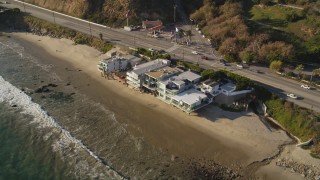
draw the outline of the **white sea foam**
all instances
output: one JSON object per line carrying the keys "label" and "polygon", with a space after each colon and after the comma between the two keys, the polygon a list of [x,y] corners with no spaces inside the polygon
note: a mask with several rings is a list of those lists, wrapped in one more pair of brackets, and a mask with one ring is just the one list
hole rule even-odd
{"label": "white sea foam", "polygon": [[96,159],[96,161],[107,168],[109,173],[115,178],[120,179],[125,179],[125,177],[101,160],[98,156],[87,147],[79,140],[74,137],[66,130],[60,125],[50,116],[43,110],[39,104],[33,102],[31,98],[26,94],[22,91],[6,81],[0,76],[0,102],[6,102],[12,105],[16,105],[22,109],[24,114],[28,114],[33,116],[34,118],[33,122],[38,124],[40,128],[44,128],[48,127],[55,128],[60,132],[60,138],[58,142],[59,146],[63,147],[67,147],[71,144],[74,144],[76,148],[85,150],[91,156]]}
{"label": "white sea foam", "polygon": [[[9,41],[11,42],[4,42],[6,43],[0,42],[0,46],[2,50],[9,49],[13,52],[19,55],[21,59],[22,58],[26,58],[30,61],[32,62],[37,66],[41,67],[44,71],[49,72],[49,70],[53,68],[55,66],[51,64],[45,65],[40,63],[37,59],[37,58],[32,57],[30,54],[25,53],[25,51],[24,47],[14,41]],[[61,80],[55,75],[53,75],[53,78]]]}

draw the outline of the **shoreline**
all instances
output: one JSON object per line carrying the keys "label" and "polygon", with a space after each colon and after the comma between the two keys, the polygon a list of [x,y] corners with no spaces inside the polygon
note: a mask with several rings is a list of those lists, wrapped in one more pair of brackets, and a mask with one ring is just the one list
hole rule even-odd
{"label": "shoreline", "polygon": [[[45,54],[53,57],[40,61],[54,65],[55,70],[61,75],[66,76],[80,90],[96,101],[104,105],[109,105],[119,107],[127,103],[133,106],[134,112],[142,112],[146,115],[121,122],[130,124],[137,127],[130,132],[142,135],[146,138],[147,142],[167,150],[171,153],[179,156],[183,154],[196,157],[195,152],[201,152],[205,158],[213,156],[215,160],[224,165],[230,166],[237,162],[241,162],[239,166],[246,166],[251,162],[258,161],[273,156],[278,149],[278,146],[286,143],[289,139],[284,132],[276,130],[269,131],[259,120],[257,115],[251,112],[233,113],[223,111],[215,106],[211,105],[201,110],[195,115],[190,116],[179,110],[171,106],[148,94],[143,94],[128,88],[124,85],[116,80],[107,80],[101,77],[96,67],[101,55],[98,51],[86,46],[80,45],[72,45],[71,40],[61,39],[54,39],[47,37],[41,37],[29,34],[21,33],[13,33],[13,37],[19,41],[34,47],[38,47],[39,54],[36,56],[41,58]],[[65,66],[80,70],[85,82],[77,82],[71,74],[66,71]],[[110,93],[119,97],[127,102],[118,102],[114,100],[110,103],[105,96],[105,93]],[[104,92],[96,89],[92,92],[92,85],[109,89]],[[197,145],[196,150],[185,150],[185,148]],[[228,157],[227,163],[222,161],[224,157]],[[260,144],[267,139],[269,144]],[[163,131],[170,134],[160,136]],[[214,143],[216,147],[208,145],[209,142]],[[147,117],[152,119],[147,120],[138,118]],[[125,117],[137,116],[133,113]],[[191,138],[181,142],[181,138]],[[158,114],[161,118],[153,116]],[[213,153],[208,151],[215,151],[218,153]],[[119,118],[120,121],[126,118]]]}

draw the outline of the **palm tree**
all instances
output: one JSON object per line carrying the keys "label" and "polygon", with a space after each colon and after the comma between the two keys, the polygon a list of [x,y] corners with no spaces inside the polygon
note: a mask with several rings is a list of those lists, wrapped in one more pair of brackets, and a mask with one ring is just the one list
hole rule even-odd
{"label": "palm tree", "polygon": [[298,72],[299,79],[301,79],[301,71],[305,70],[304,69],[304,66],[301,64],[299,65],[295,68],[296,72],[297,70]]}
{"label": "palm tree", "polygon": [[312,72],[311,79],[310,77],[310,82],[312,82],[313,75],[314,76],[318,76],[316,75],[320,76],[320,68],[316,69],[315,68]]}

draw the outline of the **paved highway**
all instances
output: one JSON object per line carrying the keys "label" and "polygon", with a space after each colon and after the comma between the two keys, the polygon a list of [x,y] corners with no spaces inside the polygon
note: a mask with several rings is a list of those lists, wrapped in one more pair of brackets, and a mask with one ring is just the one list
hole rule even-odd
{"label": "paved highway", "polygon": [[[128,32],[121,29],[117,29],[104,26],[82,20],[51,11],[40,8],[17,1],[9,0],[9,4],[4,4],[2,5],[11,8],[19,8],[23,11],[41,19],[91,35],[99,37],[99,33],[103,33],[103,38],[116,44],[132,47],[141,47],[167,50],[175,58],[179,58],[189,62],[198,63],[203,67],[216,68],[225,68],[238,74],[240,74],[263,84],[268,88],[282,97],[287,99],[286,93],[293,93],[301,98],[295,99],[288,99],[300,106],[320,112],[320,91],[315,89],[311,90],[305,90],[300,87],[301,83],[287,79],[270,72],[265,67],[262,71],[265,73],[258,73],[254,70],[261,67],[251,67],[248,69],[238,69],[233,65],[225,67],[219,64],[217,60],[218,55],[214,55],[210,46],[206,46],[203,40],[200,50],[195,47],[189,47],[177,45],[166,38],[159,39],[147,37],[146,33],[136,32]],[[190,52],[196,50],[213,60],[202,60],[199,55],[195,55]]]}

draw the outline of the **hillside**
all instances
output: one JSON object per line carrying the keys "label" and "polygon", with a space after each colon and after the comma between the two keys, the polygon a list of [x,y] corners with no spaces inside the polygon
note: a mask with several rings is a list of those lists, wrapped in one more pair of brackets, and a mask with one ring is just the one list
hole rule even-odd
{"label": "hillside", "polygon": [[[161,20],[168,23],[173,21],[173,13],[174,1],[170,0],[147,0],[149,1],[141,0],[93,0],[95,1],[87,0],[60,0],[59,4],[56,0],[24,0],[26,2],[50,9],[54,10],[78,17],[91,20],[102,24],[106,24],[112,26],[119,26],[125,24],[126,14],[128,13],[130,20],[130,24],[140,24],[141,20],[146,20],[144,19],[153,20]],[[193,2],[189,0],[186,4],[186,8],[190,11],[192,11],[196,8],[202,5],[201,1]]]}
{"label": "hillside", "polygon": [[[286,7],[271,1],[266,0],[238,1],[227,1],[218,4],[211,0],[207,0],[201,8],[191,14],[191,18],[195,20],[202,32],[213,42],[213,46],[223,54],[228,61],[245,61],[249,63],[254,62],[258,62],[268,64],[273,61],[278,60],[292,64],[306,64],[320,61],[320,44],[318,40],[320,36],[320,14],[316,7],[320,7],[320,2],[309,1],[305,0],[303,4],[299,3],[300,7],[296,4],[290,4]],[[292,3],[297,2],[292,0]]]}

